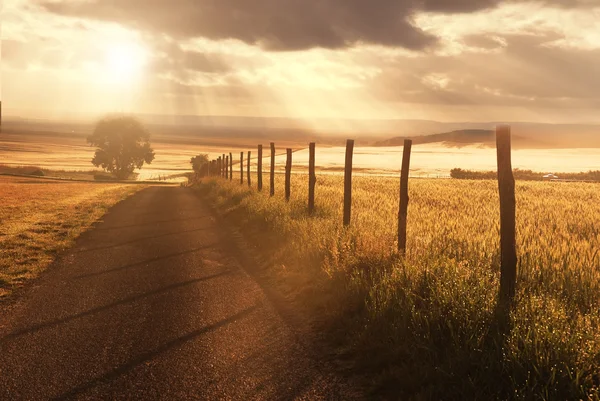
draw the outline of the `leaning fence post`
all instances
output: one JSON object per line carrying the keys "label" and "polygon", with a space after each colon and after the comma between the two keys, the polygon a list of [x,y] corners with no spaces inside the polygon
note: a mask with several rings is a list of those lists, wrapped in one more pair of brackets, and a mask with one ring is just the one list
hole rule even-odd
{"label": "leaning fence post", "polygon": [[287,156],[286,160],[285,183],[285,195],[286,201],[290,202],[289,201],[291,196],[291,181],[292,159],[292,149],[288,148],[286,151]]}
{"label": "leaning fence post", "polygon": [[498,177],[500,201],[501,239],[501,275],[500,284],[499,303],[502,308],[510,307],[514,299],[516,291],[517,262],[516,245],[516,207],[515,182],[512,169],[511,150],[511,131],[510,126],[498,126],[496,132],[497,145]]}
{"label": "leaning fence post", "polygon": [[410,168],[410,163],[412,144],[412,140],[404,140],[404,144],[400,188],[400,198],[398,220],[398,251],[404,255],[406,251],[407,233],[407,218],[409,198],[408,189],[408,184]]}
{"label": "leaning fence post", "polygon": [[315,186],[316,182],[315,167],[315,151],[316,145],[314,142],[309,144],[309,195],[308,206],[309,214],[314,213],[315,203]]}
{"label": "leaning fence post", "polygon": [[240,184],[243,185],[244,181],[244,152],[240,152]]}
{"label": "leaning fence post", "polygon": [[271,154],[270,175],[270,196],[274,196],[275,194],[275,143],[271,142],[270,144]]}
{"label": "leaning fence post", "polygon": [[251,187],[251,151],[248,151],[247,160],[247,182],[249,187]]}
{"label": "leaning fence post", "polygon": [[261,192],[263,188],[263,179],[262,175],[263,173],[262,169],[263,163],[263,145],[258,145],[257,174],[257,187],[259,192]]}
{"label": "leaning fence post", "polygon": [[229,178],[231,182],[233,179],[233,156],[231,152],[229,154]]}
{"label": "leaning fence post", "polygon": [[343,222],[344,226],[349,226],[351,221],[352,188],[352,168],[353,158],[354,140],[347,140],[346,149],[345,167],[344,192],[344,209]]}

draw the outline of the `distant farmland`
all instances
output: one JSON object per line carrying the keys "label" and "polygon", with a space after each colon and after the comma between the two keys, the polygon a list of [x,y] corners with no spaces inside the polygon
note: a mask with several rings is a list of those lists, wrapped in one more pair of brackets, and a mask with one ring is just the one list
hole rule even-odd
{"label": "distant farmland", "polygon": [[[239,160],[239,152],[253,151],[252,169],[256,168],[257,145],[261,143],[266,146],[274,140],[277,150],[276,170],[282,171],[285,164],[285,148],[289,147],[295,150],[293,163],[295,172],[306,169],[308,162],[308,141],[316,140],[305,132],[294,136],[292,140],[281,140],[281,131],[262,131],[254,129],[247,132],[238,128],[231,132],[214,130],[205,132],[199,128],[196,133],[192,127],[174,132],[172,128],[151,127],[153,145],[156,151],[156,160],[141,170],[138,179],[144,180],[190,172],[189,159],[199,153],[207,153],[213,159],[223,154],[233,153],[234,163]],[[5,129],[0,138],[0,163],[13,166],[34,165],[44,168],[66,170],[89,170],[93,167],[90,162],[94,149],[88,146],[85,140],[87,134],[85,130],[73,132],[29,131],[21,129],[15,130]],[[495,149],[489,146],[461,144],[461,147],[439,143],[428,143],[414,146],[411,171],[412,177],[447,177],[453,168],[481,171],[495,170]],[[600,170],[600,148],[595,148],[575,149],[516,149],[513,153],[514,168],[543,172],[574,172]],[[368,142],[358,142],[355,150],[354,165],[356,171],[364,174],[395,175],[399,172],[402,148],[398,146],[367,146]],[[337,139],[317,140],[317,168],[332,173],[342,171],[344,162],[344,146]],[[270,137],[271,132],[279,140]]]}

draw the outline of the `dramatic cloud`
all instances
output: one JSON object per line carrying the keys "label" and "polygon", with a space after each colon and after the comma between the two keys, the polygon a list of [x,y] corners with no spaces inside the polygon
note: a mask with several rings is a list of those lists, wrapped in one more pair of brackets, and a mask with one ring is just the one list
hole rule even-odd
{"label": "dramatic cloud", "polygon": [[512,35],[493,39],[486,37],[469,37],[467,41],[479,50],[483,48],[488,51],[463,52],[460,57],[432,55],[425,55],[414,58],[399,57],[383,67],[383,72],[368,84],[378,96],[388,101],[424,104],[455,105],[469,105],[476,107],[481,105],[555,108],[570,109],[600,103],[600,49],[582,50],[555,46],[557,35],[533,36]]}
{"label": "dramatic cloud", "polygon": [[[312,116],[381,118],[482,119],[552,118],[558,120],[589,116],[593,120],[600,120],[592,110],[600,104],[600,33],[597,22],[600,17],[600,0],[378,0],[169,0],[4,0],[3,39],[3,93],[8,105],[33,103],[28,96],[43,86],[45,98],[62,99],[44,107],[103,112],[118,108],[159,113],[272,115],[308,118]],[[119,79],[120,71],[127,68],[129,48],[139,53],[139,71],[127,79]]]}
{"label": "dramatic cloud", "polygon": [[452,2],[445,0],[380,0],[375,3],[362,0],[223,0],[217,2],[210,0],[172,0],[167,2],[160,0],[98,0],[90,2],[57,2],[43,3],[47,9],[57,14],[120,22],[137,28],[184,38],[201,37],[215,40],[235,39],[270,50],[299,50],[317,47],[330,48],[342,48],[361,43],[369,43],[413,49],[421,49],[433,44],[436,39],[411,23],[411,16],[418,10],[427,11],[459,12],[472,11],[493,6],[498,2],[494,0],[461,0]]}
{"label": "dramatic cloud", "polygon": [[[107,0],[46,2],[42,3],[48,10],[59,14],[118,22],[137,28],[184,38],[201,37],[215,40],[235,39],[270,50],[299,50],[317,47],[336,49],[366,43],[401,47],[414,50],[423,49],[435,43],[436,38],[415,25],[411,19],[417,12],[447,13],[466,13],[493,8],[502,3],[520,3],[516,0],[381,0],[375,1],[353,0],[221,0],[217,2],[212,0]],[[598,5],[597,0],[548,0],[537,3],[574,8]]]}

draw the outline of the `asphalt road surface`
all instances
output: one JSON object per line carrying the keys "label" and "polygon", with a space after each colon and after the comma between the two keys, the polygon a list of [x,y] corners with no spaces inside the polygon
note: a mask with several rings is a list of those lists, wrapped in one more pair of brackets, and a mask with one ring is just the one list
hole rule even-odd
{"label": "asphalt road surface", "polygon": [[229,251],[231,246],[209,208],[189,188],[151,187],[115,206],[95,228],[83,235],[72,249],[67,251],[10,306],[0,304],[0,390],[0,400],[88,399],[111,400],[130,399],[149,400],[162,399],[237,400],[348,399],[357,397],[342,380],[328,370],[299,334],[281,316],[258,284],[245,272],[244,267]]}

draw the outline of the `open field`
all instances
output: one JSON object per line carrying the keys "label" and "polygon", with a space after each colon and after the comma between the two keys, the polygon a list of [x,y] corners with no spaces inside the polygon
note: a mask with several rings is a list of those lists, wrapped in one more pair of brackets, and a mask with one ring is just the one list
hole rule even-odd
{"label": "open field", "polygon": [[[68,171],[84,173],[90,175],[95,171],[99,171],[91,163],[95,149],[86,143],[87,134],[80,132],[44,132],[10,131],[4,129],[0,137],[0,164],[13,167],[26,166],[35,166],[43,169],[56,170],[63,170],[66,176]],[[254,146],[255,140],[235,140],[219,138],[203,137],[196,139],[188,137],[181,137],[152,132],[152,145],[155,151],[156,157],[152,164],[144,166],[138,173],[137,179],[142,181],[153,180],[170,176],[177,176],[191,171],[190,158],[204,152],[212,158],[216,158],[222,154],[234,151],[239,158],[239,152]],[[280,145],[300,149],[300,144],[290,141]],[[180,178],[174,181],[185,181]],[[286,149],[280,149],[284,154]]]}
{"label": "open field", "polygon": [[52,262],[57,252],[70,246],[79,235],[102,217],[109,207],[144,187],[140,185],[77,183],[61,182],[30,178],[0,177],[0,298],[4,297],[28,280],[35,277]]}
{"label": "open field", "polygon": [[197,186],[233,224],[239,226],[266,261],[269,274],[288,298],[307,310],[306,314],[339,345],[340,352],[348,353],[358,362],[353,371],[367,374],[381,396],[389,392],[401,399],[599,399],[600,361],[600,193],[598,184],[525,182],[517,184],[518,253],[519,259],[518,298],[507,334],[496,325],[496,298],[499,286],[499,212],[497,184],[493,181],[411,180],[408,222],[408,251],[405,261],[395,252],[399,185],[398,179],[355,177],[352,225],[347,229],[342,227],[343,182],[341,177],[318,175],[316,194],[317,212],[313,218],[306,215],[307,176],[292,176],[292,200],[286,204],[283,195],[283,176],[276,176],[276,196],[270,199],[267,175],[263,194],[239,184],[239,180],[207,179]]}
{"label": "open field", "polygon": [[[46,169],[72,171],[82,171],[89,175],[94,166],[90,163],[95,149],[85,144],[86,133],[4,131],[0,137],[0,163],[10,166],[36,166]],[[224,154],[233,153],[234,163],[239,160],[240,152],[252,151],[252,169],[256,170],[257,144],[262,143],[264,147],[264,164],[268,165],[270,139],[259,136],[238,138],[166,134],[166,132],[153,132],[152,144],[156,152],[155,161],[138,172],[138,180],[155,180],[160,177],[177,176],[191,171],[190,158],[204,152],[214,159]],[[494,170],[496,161],[495,148],[473,146],[449,147],[442,144],[414,145],[412,159],[411,174],[416,177],[448,177],[452,168],[458,168],[481,171]],[[550,173],[600,170],[600,148],[582,149],[518,149],[513,151],[514,168]],[[354,169],[362,174],[395,175],[399,170],[403,147],[369,147],[360,145],[355,148]],[[305,170],[308,164],[308,138],[286,141],[276,141],[277,153],[277,169],[282,171],[285,164],[285,147],[294,149],[294,171]],[[316,163],[319,170],[335,173],[343,170],[345,148],[341,146],[325,145],[317,141]]]}

